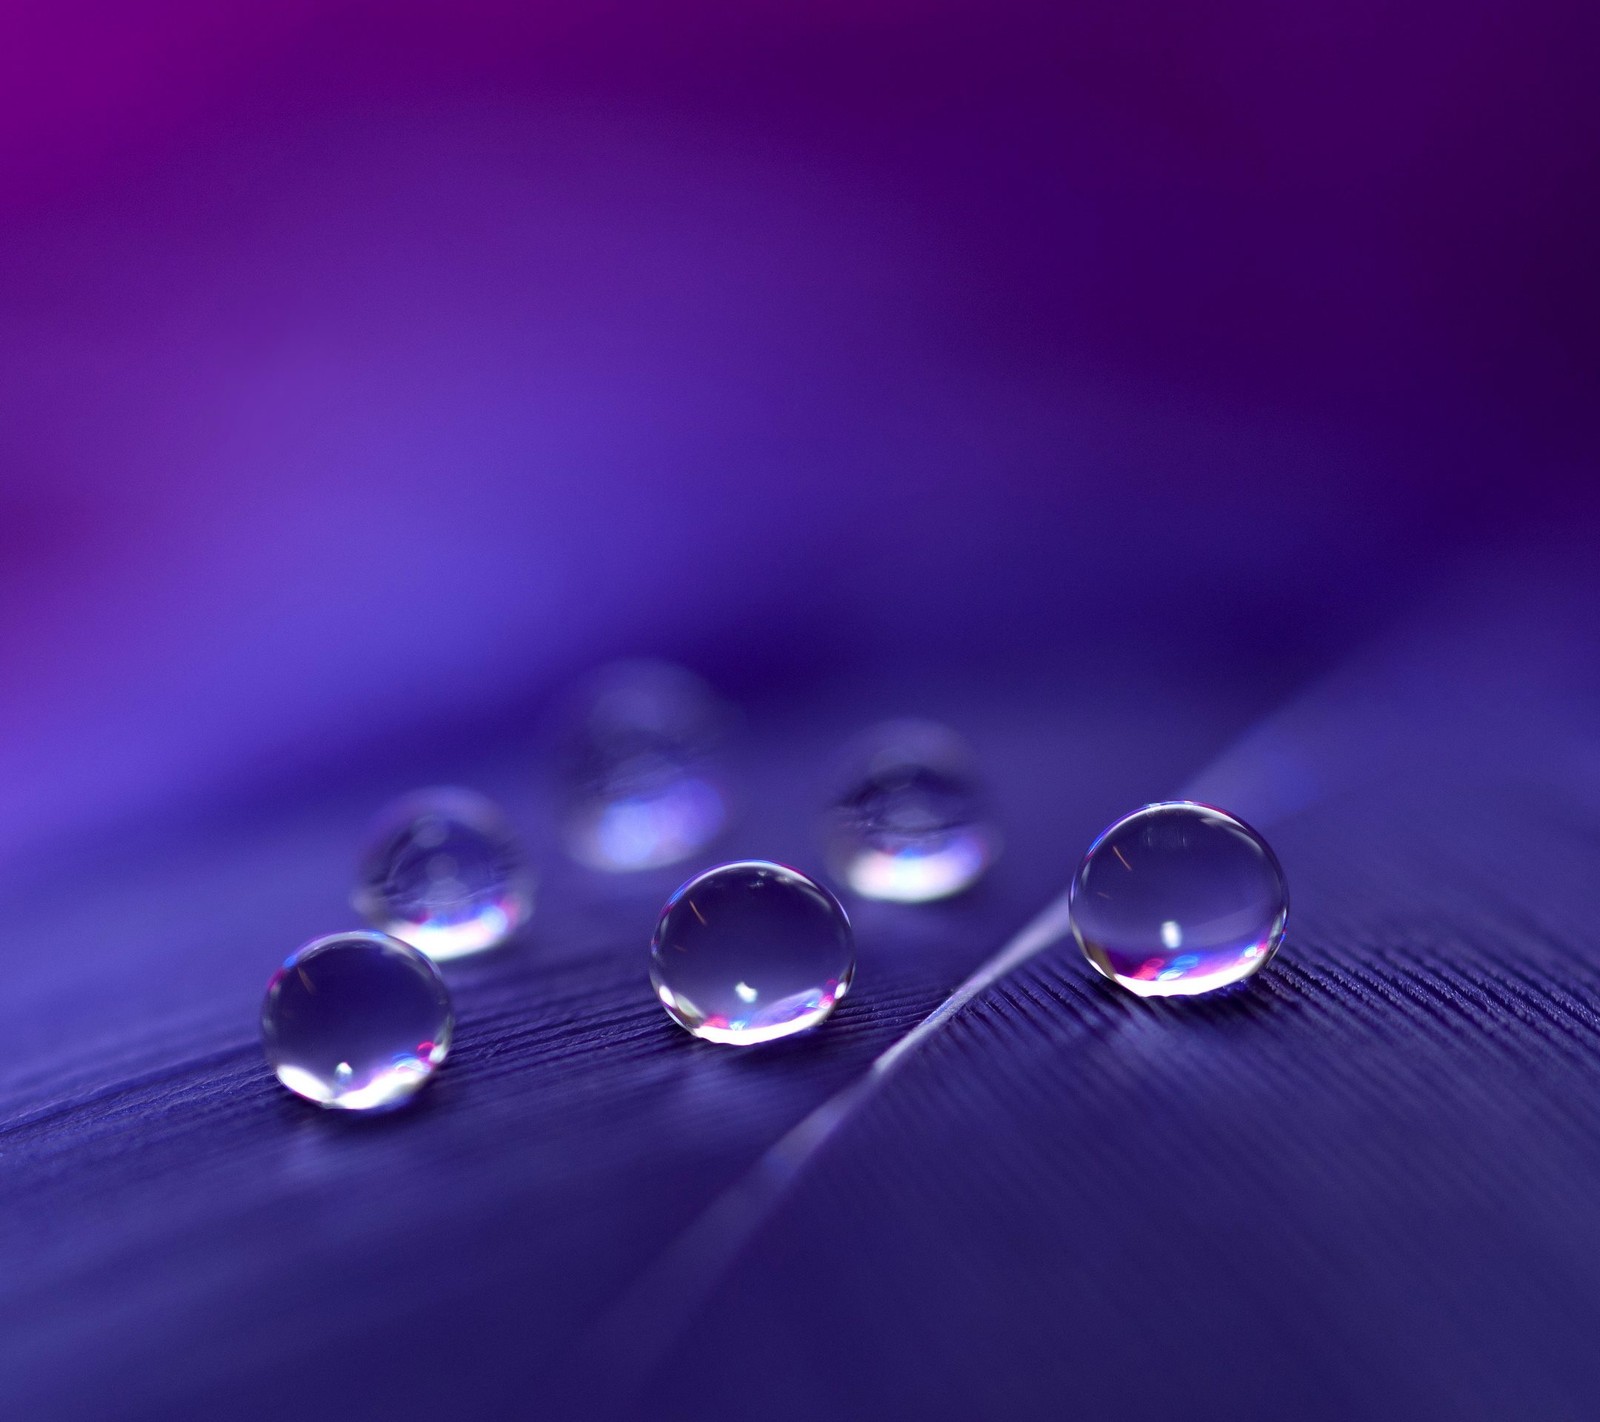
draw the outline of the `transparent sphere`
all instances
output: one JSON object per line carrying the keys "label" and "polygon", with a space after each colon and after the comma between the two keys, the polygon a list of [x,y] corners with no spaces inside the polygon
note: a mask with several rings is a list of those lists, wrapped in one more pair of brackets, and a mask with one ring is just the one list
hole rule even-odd
{"label": "transparent sphere", "polygon": [[418,948],[438,962],[496,947],[525,922],[531,912],[533,881],[514,834],[502,813],[491,801],[473,791],[453,788],[423,791],[396,802],[382,814],[373,829],[359,866],[353,905],[373,926]]}
{"label": "transparent sphere", "polygon": [[846,994],[855,970],[854,940],[846,912],[830,893],[798,871],[765,860],[725,864],[692,878],[671,897],[662,912],[650,950],[651,979],[657,995],[673,1019],[699,1038],[746,1046],[787,1036],[819,1024]]}
{"label": "transparent sphere", "polygon": [[324,1107],[373,1112],[397,1106],[412,1097],[446,1059],[455,1019],[449,995],[437,969],[422,953],[402,942],[374,932],[350,932],[315,940],[294,953],[270,979],[262,1011],[262,1037],[266,1058],[284,1087]]}
{"label": "transparent sphere", "polygon": [[700,677],[677,665],[654,661],[626,661],[602,668],[573,696],[561,745],[563,837],[570,856],[588,867],[611,872],[643,871],[679,862],[704,848],[724,826],[727,802],[714,763],[728,720],[728,710]]}
{"label": "transparent sphere", "polygon": [[831,868],[856,894],[873,899],[916,904],[949,897],[969,888],[982,876],[998,850],[998,832],[983,819],[981,799],[970,754],[956,733],[930,722],[898,721],[875,728],[856,747],[843,790],[830,814],[827,851]]}
{"label": "transparent sphere", "polygon": [[1273,955],[1283,938],[1288,914],[1287,889],[1280,866],[1265,840],[1245,823],[1220,810],[1188,801],[1151,804],[1114,823],[1092,844],[1070,887],[1070,912],[1073,931],[1088,960],[1100,973],[1140,996],[1195,995],[1238,982],[1257,972]]}

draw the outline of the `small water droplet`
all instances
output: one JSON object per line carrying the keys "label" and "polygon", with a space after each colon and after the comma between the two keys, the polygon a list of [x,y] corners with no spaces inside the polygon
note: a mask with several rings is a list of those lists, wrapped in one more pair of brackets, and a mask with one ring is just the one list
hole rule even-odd
{"label": "small water droplet", "polygon": [[831,867],[853,892],[867,898],[907,903],[929,902],[964,892],[983,875],[999,849],[999,833],[985,820],[971,754],[955,732],[931,722],[899,721],[877,726],[858,741],[828,824],[828,856]]}
{"label": "small water droplet", "polygon": [[438,962],[496,947],[530,917],[534,883],[509,822],[494,803],[471,790],[448,788],[417,792],[387,807],[373,828],[359,866],[354,905],[375,927],[416,947]]}
{"label": "small water droplet", "polygon": [[1269,960],[1283,939],[1288,913],[1287,889],[1280,866],[1265,840],[1246,824],[1222,810],[1178,800],[1149,805],[1114,823],[1092,844],[1070,887],[1072,929],[1089,962],[1103,975],[1140,995],[1198,994],[1250,977]]}
{"label": "small water droplet", "polygon": [[749,1045],[790,1035],[821,1023],[849,989],[855,969],[854,940],[846,913],[830,893],[798,871],[768,861],[744,861],[720,866],[691,879],[672,896],[662,912],[650,950],[651,976],[656,994],[674,1020],[696,1036],[719,1043]]}
{"label": "small water droplet", "polygon": [[330,936],[307,944],[290,957],[270,981],[261,1013],[264,1054],[282,1084],[297,1094],[324,1107],[360,1111],[385,1110],[411,1098],[446,1059],[455,1021],[449,995],[436,967],[415,948],[379,933],[357,932]]}
{"label": "small water droplet", "polygon": [[588,867],[613,873],[647,870],[679,862],[705,847],[721,829],[726,817],[726,797],[715,761],[730,716],[726,707],[697,675],[671,663],[641,660],[616,663],[600,670],[572,696],[559,755],[562,766],[563,836],[570,856]]}

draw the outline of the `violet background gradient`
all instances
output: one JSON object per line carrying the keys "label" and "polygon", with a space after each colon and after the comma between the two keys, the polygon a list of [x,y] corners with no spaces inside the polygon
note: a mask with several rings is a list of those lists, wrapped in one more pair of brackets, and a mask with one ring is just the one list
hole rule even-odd
{"label": "violet background gradient", "polygon": [[1131,662],[1279,691],[1384,623],[1447,567],[1550,525],[1593,527],[1598,113],[1583,5],[1100,6],[855,3],[787,7],[276,3],[20,6],[0,47],[0,785],[0,853],[187,803],[277,789],[430,726],[518,715],[573,671],[611,653],[650,650],[686,658],[738,695],[934,668],[958,677],[1036,662],[1088,680]]}
{"label": "violet background gradient", "polygon": [[[1589,8],[1575,4],[682,5],[29,3],[0,16],[0,993],[0,1401],[33,1417],[585,1416],[615,1415],[914,1416],[1549,1419],[1600,1415],[1590,1344],[1600,1319],[1600,622],[1594,618],[1600,119]],[[823,1032],[769,1052],[720,1052],[675,1029],[648,992],[645,944],[677,871],[612,880],[561,861],[538,731],[574,674],[632,652],[684,659],[747,709],[728,767],[739,803],[715,854],[814,862],[829,757],[873,715],[940,715],[971,737],[1008,847],[976,892],[922,910],[853,902],[861,976]],[[363,824],[389,794],[450,779],[501,799],[544,874],[528,935],[449,971],[461,1029],[441,1079],[402,1117],[340,1123],[282,1092],[261,1060],[256,1016],[266,976],[299,941],[354,924],[347,894]],[[870,1100],[855,1085],[1062,890],[1094,831],[1142,800],[1178,793],[1225,803],[1268,831],[1293,889],[1286,950],[1240,995],[1154,1005],[1104,986],[1066,938],[972,1000]],[[745,1230],[722,1207],[791,1167],[790,1134],[821,1111],[837,1129]]]}

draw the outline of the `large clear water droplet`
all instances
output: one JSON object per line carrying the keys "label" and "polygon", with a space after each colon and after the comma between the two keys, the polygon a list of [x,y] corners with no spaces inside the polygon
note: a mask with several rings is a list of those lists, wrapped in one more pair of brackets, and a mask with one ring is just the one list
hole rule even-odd
{"label": "large clear water droplet", "polygon": [[927,721],[897,721],[874,728],[854,747],[844,789],[831,812],[828,830],[828,858],[833,871],[856,893],[863,897],[909,903],[927,902],[956,895],[976,883],[998,851],[999,833],[985,820],[972,756],[954,731]]}
{"label": "large clear water droplet", "polygon": [[470,790],[451,788],[418,792],[392,804],[377,820],[360,863],[353,905],[378,929],[411,944],[439,962],[498,946],[526,921],[531,911],[533,880],[510,824],[493,802]]}
{"label": "large clear water droplet", "polygon": [[610,872],[641,871],[677,863],[703,849],[720,832],[726,817],[726,795],[714,762],[730,716],[725,706],[698,675],[665,661],[620,661],[599,671],[574,695],[561,748],[564,841],[571,856],[588,867]]}
{"label": "large clear water droplet", "polygon": [[1272,957],[1284,937],[1289,899],[1281,868],[1265,840],[1244,822],[1216,808],[1177,800],[1146,806],[1111,825],[1092,845],[1071,884],[1070,909],[1073,932],[1090,963],[1106,977],[1141,996],[1189,995],[1211,991],[1252,976]]}
{"label": "large clear water droplet", "polygon": [[324,1107],[373,1112],[397,1106],[413,1096],[445,1060],[455,1025],[450,997],[437,969],[424,955],[405,943],[378,933],[352,932],[315,940],[294,953],[270,980],[262,1010],[262,1036],[266,1058],[284,1087]]}
{"label": "large clear water droplet", "polygon": [[791,1035],[821,1023],[849,989],[855,969],[854,939],[845,910],[827,890],[794,869],[765,861],[744,861],[716,867],[690,880],[673,895],[662,912],[650,951],[651,979],[657,995],[674,1020],[695,1035],[714,1042],[749,1045]]}

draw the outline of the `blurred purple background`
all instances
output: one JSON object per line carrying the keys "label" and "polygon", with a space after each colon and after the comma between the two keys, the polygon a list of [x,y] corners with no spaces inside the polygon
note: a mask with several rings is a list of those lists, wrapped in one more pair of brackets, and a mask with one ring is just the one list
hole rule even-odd
{"label": "blurred purple background", "polygon": [[850,3],[797,6],[430,3],[60,4],[12,6],[0,52],[0,784],[0,851],[177,804],[278,786],[434,725],[519,717],[575,671],[613,653],[649,651],[684,658],[737,695],[770,695],[863,675],[966,678],[1037,664],[1086,685],[1125,666],[1284,691],[1484,549],[1594,523],[1598,114],[1585,5],[1098,5]]}

